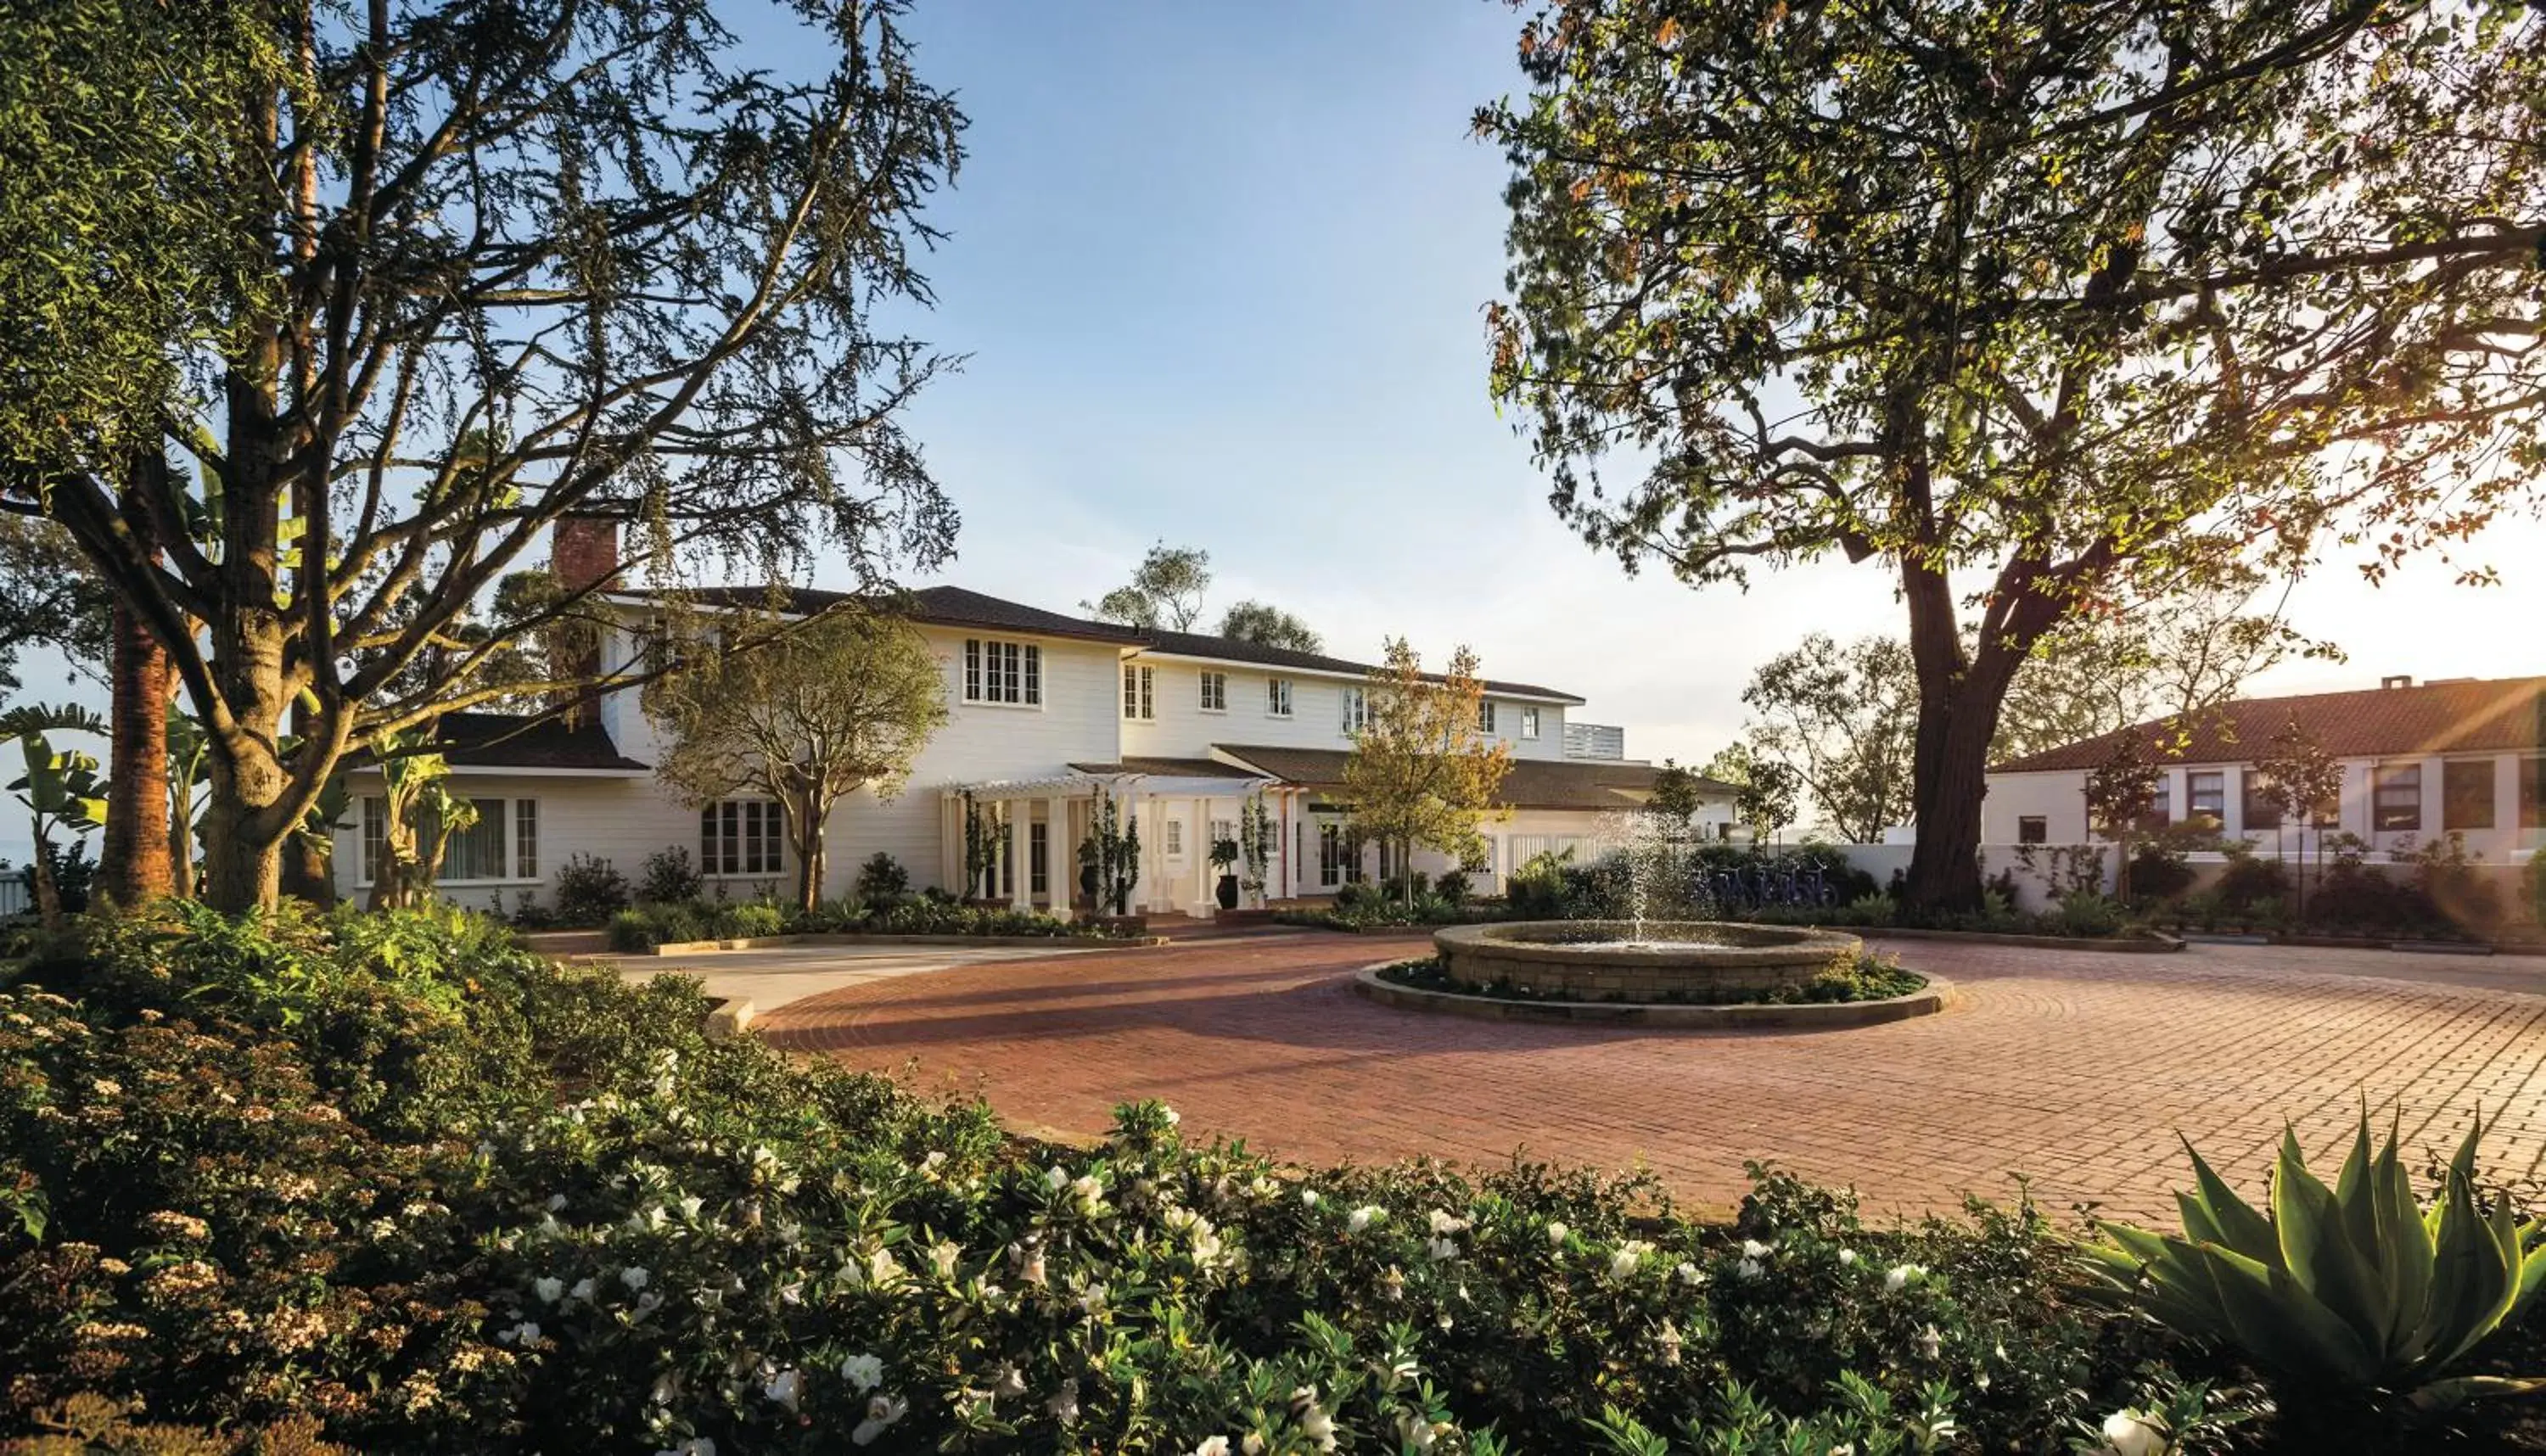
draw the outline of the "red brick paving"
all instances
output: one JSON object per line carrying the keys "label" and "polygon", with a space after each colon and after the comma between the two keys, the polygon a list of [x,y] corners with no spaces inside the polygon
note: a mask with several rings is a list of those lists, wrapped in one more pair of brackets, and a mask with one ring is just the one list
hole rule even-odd
{"label": "red brick paving", "polygon": [[1908,965],[1951,977],[1959,999],[1945,1014],[1871,1028],[1825,1032],[1682,1033],[1485,1022],[1387,1009],[1350,993],[1351,970],[1419,951],[1420,940],[1316,934],[977,966],[864,985],[789,1005],[759,1022],[770,1041],[882,1071],[914,1071],[922,1091],[982,1092],[1012,1124],[1072,1133],[1101,1132],[1116,1102],[1157,1095],[1183,1112],[1187,1134],[1228,1133],[1280,1157],[1380,1162],[1418,1154],[1496,1163],[1514,1154],[1614,1166],[1647,1161],[1684,1197],[1719,1206],[1740,1194],[1744,1158],[1765,1158],[1817,1180],[1857,1186],[1871,1210],[1951,1209],[1966,1191],[2005,1199],[2019,1171],[2054,1209],[2089,1199],[2130,1216],[2167,1218],[2183,1163],[2178,1129],[2245,1188],[2256,1185],[2288,1117],[2312,1155],[2336,1155],[2363,1094],[2381,1122],[2398,1112],[2409,1148],[2452,1145],[2478,1103],[2497,1124],[2488,1163],[2506,1175],[2546,1172],[2546,996],[2495,988],[2528,982],[2546,992],[2546,963],[2264,947],[2199,946],[2169,957],[1922,943],[1894,945]]}

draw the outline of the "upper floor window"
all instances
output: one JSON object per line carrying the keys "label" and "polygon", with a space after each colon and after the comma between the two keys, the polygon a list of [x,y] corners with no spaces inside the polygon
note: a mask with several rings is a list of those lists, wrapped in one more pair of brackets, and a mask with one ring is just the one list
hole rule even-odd
{"label": "upper floor window", "polygon": [[701,872],[707,875],[775,875],[780,871],[783,839],[782,817],[778,804],[766,801],[727,801],[707,805],[701,812]]}
{"label": "upper floor window", "polygon": [[1153,721],[1155,717],[1154,682],[1154,667],[1127,663],[1123,670],[1123,718],[1132,721]]}
{"label": "upper floor window", "polygon": [[1200,709],[1207,712],[1226,712],[1228,707],[1228,674],[1222,671],[1205,670],[1199,674],[1200,688]]}
{"label": "upper floor window", "polygon": [[1537,739],[1540,735],[1540,710],[1532,706],[1524,706],[1519,711],[1520,736],[1525,739]]}
{"label": "upper floor window", "polygon": [[1358,687],[1348,687],[1341,691],[1341,729],[1348,734],[1356,733],[1367,728],[1368,712],[1366,689]]}
{"label": "upper floor window", "polygon": [[1491,699],[1482,699],[1479,704],[1477,720],[1478,731],[1483,734],[1491,735],[1496,731],[1497,712],[1497,704]]}
{"label": "upper floor window", "polygon": [[1040,647],[1035,644],[1002,640],[969,639],[965,642],[964,702],[1039,706],[1041,702]]}
{"label": "upper floor window", "polygon": [[2420,765],[2416,764],[2373,769],[2373,828],[2382,831],[2419,831],[2421,826],[2421,794]]}
{"label": "upper floor window", "polygon": [[1276,677],[1267,679],[1267,712],[1270,717],[1289,718],[1293,716],[1294,706],[1293,685],[1290,680]]}

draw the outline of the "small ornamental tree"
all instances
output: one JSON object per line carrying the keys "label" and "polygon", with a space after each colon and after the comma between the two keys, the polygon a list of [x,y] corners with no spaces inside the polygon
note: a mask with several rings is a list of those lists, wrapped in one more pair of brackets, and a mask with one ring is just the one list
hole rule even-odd
{"label": "small ornamental tree", "polygon": [[1907,648],[1896,640],[1870,636],[1844,645],[1818,632],[1758,667],[1741,696],[1754,715],[1744,731],[1753,759],[1790,765],[1813,801],[1820,819],[1849,843],[1879,843],[1885,828],[1913,816],[1912,762],[1917,713],[1916,675]]}
{"label": "small ornamental tree", "polygon": [[1424,674],[1417,653],[1400,638],[1387,642],[1384,665],[1371,671],[1365,688],[1366,720],[1354,734],[1342,777],[1353,822],[1362,834],[1395,851],[1408,905],[1414,898],[1409,853],[1418,846],[1437,850],[1461,864],[1481,853],[1478,823],[1496,811],[1495,796],[1512,760],[1509,743],[1486,738],[1478,723],[1484,690],[1475,653],[1464,645],[1455,651],[1443,675]]}
{"label": "small ornamental tree", "polygon": [[2132,843],[2141,822],[2153,808],[2163,771],[2149,755],[2149,743],[2136,728],[2116,734],[2107,757],[2088,772],[2084,788],[2085,810],[2089,827],[2118,845],[2117,896],[2126,899],[2130,894],[2129,877]]}
{"label": "small ornamental tree", "polygon": [[672,741],[656,772],[692,804],[712,803],[741,791],[764,795],[778,804],[797,862],[797,905],[807,912],[818,907],[824,879],[826,830],[835,806],[861,787],[885,802],[896,797],[920,751],[946,720],[943,673],[918,633],[900,619],[837,609],[753,650],[703,654],[664,680],[650,705],[668,727]]}
{"label": "small ornamental tree", "polygon": [[[2302,858],[2299,880],[2299,913],[2303,919],[2306,912],[2307,879],[2304,858],[2309,827],[2321,827],[2328,806],[2338,806],[2344,776],[2342,767],[2294,716],[2274,735],[2254,767],[2264,780],[2257,794],[2278,813],[2283,829],[2276,831],[2276,842],[2294,817],[2300,821]],[[2324,838],[2320,831],[2315,842],[2321,860]]]}
{"label": "small ornamental tree", "polygon": [[1239,824],[1239,838],[1243,869],[1242,886],[1259,909],[1267,900],[1270,863],[1275,846],[1276,826],[1264,794],[1260,790],[1249,795],[1242,805]]}

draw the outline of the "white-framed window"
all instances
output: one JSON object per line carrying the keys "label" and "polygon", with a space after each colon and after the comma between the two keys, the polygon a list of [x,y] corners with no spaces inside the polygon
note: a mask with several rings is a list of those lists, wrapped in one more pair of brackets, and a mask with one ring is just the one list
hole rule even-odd
{"label": "white-framed window", "polygon": [[1318,825],[1318,883],[1320,888],[1331,889],[1343,883],[1348,869],[1353,868],[1342,825],[1331,821]]}
{"label": "white-framed window", "polygon": [[1155,670],[1150,666],[1126,663],[1123,670],[1123,715],[1126,721],[1155,721],[1154,681]]}
{"label": "white-framed window", "polygon": [[1215,848],[1223,842],[1234,842],[1238,836],[1234,820],[1214,818],[1209,823],[1209,840],[1206,846],[1207,851]]}
{"label": "white-framed window", "polygon": [[2206,816],[2223,822],[2226,795],[2224,770],[2192,771],[2187,777],[2189,812],[2196,816]]}
{"label": "white-framed window", "polygon": [[1051,825],[1045,822],[1031,822],[1029,826],[1029,893],[1033,895],[1048,895],[1050,883],[1050,837]]}
{"label": "white-framed window", "polygon": [[1497,704],[1491,699],[1481,699],[1478,711],[1478,730],[1481,734],[1492,735],[1496,732],[1497,713]]}
{"label": "white-framed window", "polygon": [[2419,764],[2373,769],[2373,827],[2381,831],[2419,831],[2421,827],[2421,773]]}
{"label": "white-framed window", "polygon": [[2041,815],[2019,815],[2017,841],[2021,844],[2043,844],[2048,842],[2047,816]]}
{"label": "white-framed window", "polygon": [[1347,734],[1357,733],[1367,728],[1368,718],[1367,692],[1361,687],[1349,687],[1341,690],[1341,730]]}
{"label": "white-framed window", "polygon": [[1199,705],[1202,712],[1225,713],[1228,707],[1228,675],[1225,671],[1206,670],[1199,673],[1200,693]]}
{"label": "white-framed window", "polygon": [[769,801],[745,800],[712,803],[701,810],[701,874],[712,876],[774,875],[780,872],[784,837],[782,815],[778,804]]}
{"label": "white-framed window", "polygon": [[1523,706],[1519,711],[1520,737],[1535,740],[1540,737],[1540,710],[1533,706]]}
{"label": "white-framed window", "polygon": [[1041,706],[1041,677],[1040,646],[1034,643],[990,639],[967,639],[965,642],[963,700],[968,703],[1019,706]]}
{"label": "white-framed window", "polygon": [[1267,679],[1267,713],[1270,717],[1288,719],[1293,716],[1294,708],[1293,683],[1288,679],[1276,677]]}
{"label": "white-framed window", "polygon": [[1169,856],[1180,856],[1184,853],[1183,842],[1183,822],[1180,818],[1170,817],[1163,820],[1162,847],[1164,853]]}
{"label": "white-framed window", "polygon": [[[539,859],[537,800],[528,799],[480,798],[469,801],[478,815],[472,825],[452,831],[443,843],[443,857],[436,876],[436,884],[537,879]],[[366,885],[377,880],[385,851],[387,816],[385,798],[371,795],[363,800],[361,821],[361,874]],[[431,834],[432,825],[419,825],[419,833]]]}

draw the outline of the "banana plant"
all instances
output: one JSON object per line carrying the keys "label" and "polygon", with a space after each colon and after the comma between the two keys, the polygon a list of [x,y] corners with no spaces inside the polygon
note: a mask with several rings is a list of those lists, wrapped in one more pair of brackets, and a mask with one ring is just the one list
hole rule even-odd
{"label": "banana plant", "polygon": [[28,705],[0,715],[0,738],[14,739],[20,745],[26,772],[6,787],[32,815],[35,846],[30,875],[39,913],[47,926],[59,924],[65,906],[52,872],[55,833],[67,832],[76,837],[104,824],[107,796],[96,758],[82,751],[53,749],[47,734],[57,730],[105,733],[107,725],[94,712],[72,706]]}
{"label": "banana plant", "polygon": [[2432,1203],[2422,1207],[2398,1156],[2395,1129],[2375,1153],[2365,1107],[2354,1142],[2332,1189],[2308,1170],[2294,1134],[2285,1130],[2266,1213],[2249,1205],[2189,1147],[2196,1188],[2176,1195],[2184,1229],[2180,1238],[2112,1222],[2098,1226],[2106,1241],[2084,1246],[2086,1264],[2108,1293],[2136,1300],[2151,1317],[2184,1334],[2238,1347],[2267,1371],[2321,1393],[2402,1397],[2417,1410],[2446,1409],[2469,1400],[2546,1388],[2546,1377],[2450,1376],[2447,1372],[2523,1314],[2546,1282],[2546,1225],[2516,1222],[2505,1198],[2479,1204],[2475,1162],[2484,1126],[2480,1115],[2451,1159]]}

